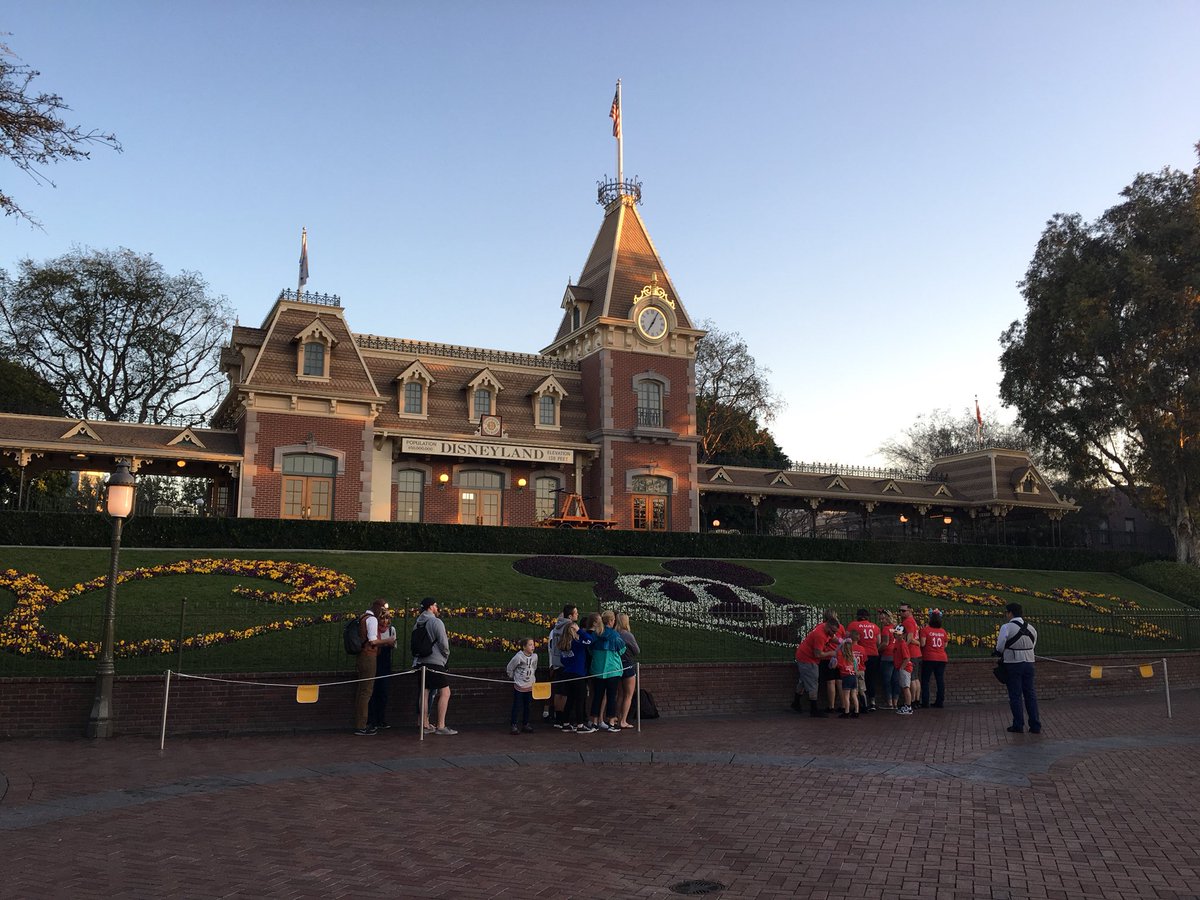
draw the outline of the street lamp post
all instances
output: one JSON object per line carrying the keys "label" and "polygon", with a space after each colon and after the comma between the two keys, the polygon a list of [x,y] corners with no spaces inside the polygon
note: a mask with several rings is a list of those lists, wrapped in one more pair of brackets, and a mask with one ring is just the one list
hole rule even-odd
{"label": "street lamp post", "polygon": [[114,660],[114,643],[116,604],[116,591],[120,543],[123,524],[133,511],[136,482],[127,462],[122,460],[108,480],[106,496],[106,511],[113,522],[110,568],[101,654],[97,670],[94,701],[87,728],[87,736],[93,738],[111,737],[113,728],[112,696],[115,671]]}

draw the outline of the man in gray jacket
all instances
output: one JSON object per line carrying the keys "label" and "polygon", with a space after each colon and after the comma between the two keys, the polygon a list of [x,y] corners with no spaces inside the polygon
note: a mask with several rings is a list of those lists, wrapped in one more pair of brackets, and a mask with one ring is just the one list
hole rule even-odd
{"label": "man in gray jacket", "polygon": [[425,597],[421,603],[422,612],[416,620],[413,630],[423,629],[427,631],[432,645],[430,653],[423,656],[414,656],[413,667],[425,666],[425,686],[429,694],[424,725],[426,732],[442,735],[455,735],[457,731],[446,726],[445,720],[450,693],[449,681],[446,673],[449,651],[448,637],[444,623],[440,621],[438,603],[433,597]]}

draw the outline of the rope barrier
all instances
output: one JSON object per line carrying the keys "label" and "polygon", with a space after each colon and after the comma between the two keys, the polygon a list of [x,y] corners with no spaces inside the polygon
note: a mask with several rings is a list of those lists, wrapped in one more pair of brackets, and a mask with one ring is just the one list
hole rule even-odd
{"label": "rope barrier", "polygon": [[[177,678],[186,678],[224,683],[263,687],[273,687],[294,689],[299,686],[294,683],[288,684],[237,680],[173,672],[173,676]],[[417,674],[417,668],[369,678],[316,683],[305,683],[318,687],[338,686],[398,677]]]}
{"label": "rope barrier", "polygon": [[[1066,665],[1084,668],[1095,668],[1097,664],[1087,663],[1078,663],[1050,657],[1038,656],[1035,659],[1042,661],[1054,662]],[[1152,667],[1158,664],[1158,661],[1153,662],[1119,665],[1102,664],[1102,669],[1119,669]]]}

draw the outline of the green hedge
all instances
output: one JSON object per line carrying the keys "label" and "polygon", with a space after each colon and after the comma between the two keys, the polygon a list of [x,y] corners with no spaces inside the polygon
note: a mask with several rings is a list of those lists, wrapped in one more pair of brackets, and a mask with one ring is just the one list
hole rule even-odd
{"label": "green hedge", "polygon": [[1200,568],[1162,560],[1157,560],[1137,565],[1123,573],[1128,578],[1160,592],[1180,602],[1200,609]]}
{"label": "green hedge", "polygon": [[[232,519],[135,517],[126,523],[122,546],[151,548],[348,550],[749,559],[811,560],[910,565],[1118,572],[1153,562],[1153,555],[1131,551],[1110,551],[918,542],[861,541],[677,532],[592,531],[371,522],[320,522],[268,519]],[[23,512],[0,512],[0,545],[43,546],[107,546],[111,539],[111,525],[102,516]],[[1145,582],[1173,596],[1177,594]]]}

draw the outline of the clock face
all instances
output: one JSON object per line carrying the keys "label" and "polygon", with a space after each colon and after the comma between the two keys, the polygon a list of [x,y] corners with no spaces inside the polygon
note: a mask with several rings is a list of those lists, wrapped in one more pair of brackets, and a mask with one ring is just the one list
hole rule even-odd
{"label": "clock face", "polygon": [[491,437],[499,436],[502,430],[502,426],[500,417],[492,415],[485,415],[481,417],[481,431],[483,435]]}
{"label": "clock face", "polygon": [[649,306],[642,310],[637,319],[637,326],[642,335],[651,340],[661,339],[665,335],[667,328],[667,322],[664,313],[656,307]]}

